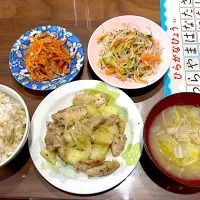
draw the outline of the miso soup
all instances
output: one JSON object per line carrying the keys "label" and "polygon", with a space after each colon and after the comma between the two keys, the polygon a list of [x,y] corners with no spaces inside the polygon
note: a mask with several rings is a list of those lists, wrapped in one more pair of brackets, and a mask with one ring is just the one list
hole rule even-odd
{"label": "miso soup", "polygon": [[200,179],[200,108],[192,106],[174,106],[168,108],[160,113],[154,120],[150,129],[149,141],[152,152],[155,158],[158,162],[165,170],[171,174],[180,178],[193,180],[196,179]]}

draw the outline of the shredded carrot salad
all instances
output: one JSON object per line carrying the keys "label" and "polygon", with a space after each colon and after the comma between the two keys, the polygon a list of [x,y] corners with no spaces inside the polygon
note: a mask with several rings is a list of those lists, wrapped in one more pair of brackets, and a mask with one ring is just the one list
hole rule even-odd
{"label": "shredded carrot salad", "polygon": [[36,36],[31,36],[32,39],[33,37],[33,41],[25,52],[25,60],[24,58],[26,68],[28,72],[29,72],[33,81],[37,81],[42,82],[45,80],[53,80],[56,75],[61,75],[63,76],[70,73],[69,64],[70,66],[72,56],[71,56],[69,52],[64,46],[65,41],[63,41],[50,37],[47,32],[46,32]]}

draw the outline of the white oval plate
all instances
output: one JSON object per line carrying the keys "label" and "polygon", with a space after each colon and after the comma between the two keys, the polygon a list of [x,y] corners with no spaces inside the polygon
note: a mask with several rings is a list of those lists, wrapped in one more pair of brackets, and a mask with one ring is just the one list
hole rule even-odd
{"label": "white oval plate", "polygon": [[[143,88],[154,83],[160,79],[165,74],[168,69],[172,59],[172,48],[170,40],[168,36],[164,30],[160,26],[154,22],[146,18],[138,16],[130,15],[124,15],[126,16],[121,16],[110,19],[101,25],[95,30],[90,39],[88,45],[88,59],[91,66],[96,75],[104,81],[111,85],[121,88],[130,89],[134,89]],[[103,73],[101,69],[98,65],[99,58],[99,52],[102,50],[100,45],[97,43],[97,39],[104,33],[109,31],[122,29],[122,24],[127,23],[132,27],[137,29],[141,32],[146,33],[151,33],[159,42],[163,51],[162,56],[161,54],[162,61],[159,65],[159,69],[158,69],[157,73],[148,79],[148,84],[139,83],[135,82],[127,81],[123,82],[117,78],[113,76],[109,76]]]}
{"label": "white oval plate", "polygon": [[[79,81],[76,81],[60,87],[48,95],[40,104],[33,115],[31,123],[31,132],[29,136],[29,149],[33,162],[40,173],[47,181],[56,187],[67,192],[79,194],[92,194],[101,192],[109,189],[115,186],[121,182],[132,172],[140,157],[143,143],[142,134],[143,122],[140,114],[136,106],[130,98],[125,93],[118,89],[107,85],[102,82],[94,80],[83,80]],[[128,121],[126,127],[125,133],[127,137],[127,140],[125,148],[121,155],[115,158],[111,154],[106,157],[106,159],[110,160],[114,159],[120,161],[120,167],[112,174],[102,177],[88,178],[83,172],[75,172],[73,167],[71,165],[67,165],[60,159],[57,160],[56,166],[53,166],[40,156],[40,151],[45,146],[44,139],[46,132],[46,121],[51,121],[51,115],[59,110],[72,105],[72,98],[79,93],[83,93],[83,89],[87,89],[85,88],[96,89],[119,97],[115,100],[117,105],[127,110]]]}

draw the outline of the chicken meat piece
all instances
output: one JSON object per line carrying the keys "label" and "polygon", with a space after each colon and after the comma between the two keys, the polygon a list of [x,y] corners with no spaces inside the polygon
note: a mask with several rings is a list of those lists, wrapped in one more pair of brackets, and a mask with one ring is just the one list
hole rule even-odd
{"label": "chicken meat piece", "polygon": [[75,119],[78,120],[83,119],[87,114],[87,109],[85,107],[81,106],[73,106],[59,111],[56,113],[52,114],[52,119],[65,125],[67,121],[70,121]]}
{"label": "chicken meat piece", "polygon": [[64,135],[63,133],[63,139],[66,144],[74,142],[73,141],[73,139],[70,133],[70,128],[67,132],[66,130]]}
{"label": "chicken meat piece", "polygon": [[77,164],[77,170],[81,171],[85,171],[94,167],[102,165],[104,162],[103,158],[102,160],[91,160],[79,161]]}
{"label": "chicken meat piece", "polygon": [[85,119],[80,123],[84,125],[83,126],[87,128],[87,131],[91,133],[92,132],[101,124],[105,122],[105,118],[103,116],[99,115],[100,116],[97,116]]}
{"label": "chicken meat piece", "polygon": [[66,146],[64,145],[58,148],[57,149],[58,154],[61,159],[64,159],[62,160],[66,162],[67,150]]}
{"label": "chicken meat piece", "polygon": [[63,144],[63,141],[60,136],[54,134],[53,131],[49,131],[47,135],[45,137],[45,141],[47,149],[50,151],[56,150],[57,148],[63,146],[64,142]]}
{"label": "chicken meat piece", "polygon": [[80,105],[86,105],[91,104],[93,105],[95,100],[94,96],[89,94],[80,94],[76,95],[73,99],[73,105],[77,106]]}
{"label": "chicken meat piece", "polygon": [[86,174],[90,177],[95,177],[104,176],[110,174],[116,170],[116,169],[120,167],[120,165],[118,161],[105,161],[102,165],[91,168],[87,170],[86,169]]}
{"label": "chicken meat piece", "polygon": [[64,144],[64,143],[61,137],[62,137],[62,129],[58,129],[60,128],[55,124],[51,122],[50,122],[48,123],[47,124],[47,133],[45,137],[45,141],[47,149],[50,151],[56,150],[58,147],[62,147]]}
{"label": "chicken meat piece", "polygon": [[111,145],[111,151],[114,157],[115,156],[119,156],[120,154],[123,150],[125,146],[126,141],[127,139],[125,133],[124,135],[125,130],[126,122],[122,120],[120,120],[118,125],[119,127],[119,136],[114,136],[113,141]]}
{"label": "chicken meat piece", "polygon": [[55,131],[56,134],[60,136],[63,134],[64,130],[64,126],[62,124],[50,122],[47,122],[46,127],[47,125],[47,130],[51,130]]}
{"label": "chicken meat piece", "polygon": [[116,124],[119,122],[119,118],[115,116],[117,115],[112,114],[114,115],[110,115],[106,120],[103,125],[107,126],[111,125],[115,123]]}
{"label": "chicken meat piece", "polygon": [[119,156],[120,154],[123,150],[125,146],[126,141],[127,139],[125,135],[120,135],[117,137],[118,136],[114,136],[113,141],[111,145],[111,151],[113,156]]}
{"label": "chicken meat piece", "polygon": [[93,95],[87,94],[82,94],[76,95],[73,99],[73,105],[77,106],[80,105],[89,105],[87,104],[94,105],[96,107],[98,107],[107,102],[108,99],[106,94],[104,93],[97,93]]}
{"label": "chicken meat piece", "polygon": [[122,136],[123,135],[125,131],[126,123],[124,120],[120,120],[118,124],[119,128],[119,132]]}
{"label": "chicken meat piece", "polygon": [[97,107],[101,106],[101,105],[106,103],[108,99],[108,96],[104,93],[98,93],[94,95],[95,99],[94,106]]}

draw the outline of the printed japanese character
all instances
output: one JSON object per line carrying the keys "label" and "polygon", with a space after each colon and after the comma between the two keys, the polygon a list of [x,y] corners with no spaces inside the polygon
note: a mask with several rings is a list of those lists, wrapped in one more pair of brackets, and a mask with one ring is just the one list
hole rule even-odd
{"label": "printed japanese character", "polygon": [[200,93],[200,88],[196,86],[187,86],[187,92],[189,92]]}
{"label": "printed japanese character", "polygon": [[172,44],[179,44],[179,40],[175,38],[172,38],[171,42],[172,40]]}
{"label": "printed japanese character", "polygon": [[176,66],[173,66],[173,69],[177,70],[181,69],[181,65],[180,64],[176,64]]}
{"label": "printed japanese character", "polygon": [[[195,7],[195,14],[196,18],[200,18],[200,8],[199,7]],[[200,4],[199,5],[200,7]]]}
{"label": "printed japanese character", "polygon": [[185,11],[180,14],[184,15],[186,17],[193,17],[192,13],[192,9],[186,9]]}
{"label": "printed japanese character", "polygon": [[196,73],[192,76],[195,78],[191,79],[189,76],[188,79],[189,81],[194,82],[198,82],[200,79],[200,75]]}
{"label": "printed japanese character", "polygon": [[180,57],[176,56],[178,55],[173,54],[173,59],[171,59],[175,62],[180,62]]}
{"label": "printed japanese character", "polygon": [[200,93],[200,88],[198,87],[193,87],[193,92],[196,93]]}
{"label": "printed japanese character", "polygon": [[193,62],[193,60],[192,59],[188,59],[187,63],[186,63],[189,70],[189,68],[194,69],[192,68],[198,65],[196,62],[196,64],[192,64]]}
{"label": "printed japanese character", "polygon": [[177,53],[181,50],[179,49],[181,48],[173,46],[173,53]]}
{"label": "printed japanese character", "polygon": [[182,29],[185,30],[195,30],[195,24],[194,20],[181,20],[182,25]]}
{"label": "printed japanese character", "polygon": [[188,48],[190,47],[186,47],[185,52],[187,52],[189,55],[191,53],[196,54],[197,52],[197,48],[195,47],[191,48],[193,47]]}
{"label": "printed japanese character", "polygon": [[184,60],[185,66],[184,64],[185,68],[185,72],[186,71],[196,70],[195,71],[199,70],[199,59],[197,58],[185,58]]}
{"label": "printed japanese character", "polygon": [[[190,33],[185,33],[183,36],[187,38],[183,41],[188,42],[195,42],[195,33],[194,32],[192,33],[188,34]],[[190,38],[191,36],[191,40]]]}
{"label": "printed japanese character", "polygon": [[192,3],[192,1],[190,0],[182,0],[181,3],[182,4],[187,5]]}
{"label": "printed japanese character", "polygon": [[185,56],[198,56],[198,45],[194,44],[194,45],[189,44],[191,45],[183,45],[184,55]]}
{"label": "printed japanese character", "polygon": [[179,33],[174,33],[173,36],[179,37]]}
{"label": "printed japanese character", "polygon": [[170,30],[174,31],[179,29],[176,27],[172,27],[171,26]]}
{"label": "printed japanese character", "polygon": [[182,79],[182,75],[177,72],[175,72],[174,75],[174,79]]}
{"label": "printed japanese character", "polygon": [[196,15],[200,16],[200,12],[199,9],[196,13]]}
{"label": "printed japanese character", "polygon": [[195,8],[191,8],[183,7],[185,8],[181,7],[180,10],[181,15],[181,19],[187,18],[192,19],[194,16],[194,14],[193,9]]}

